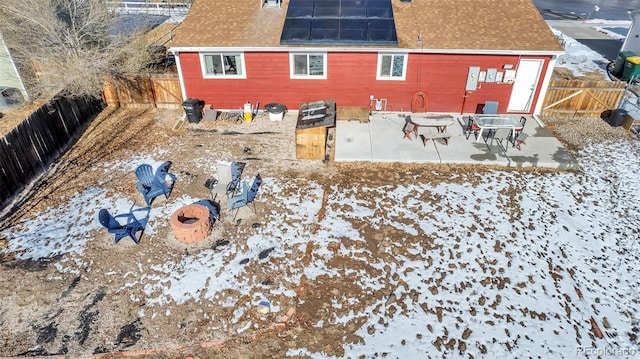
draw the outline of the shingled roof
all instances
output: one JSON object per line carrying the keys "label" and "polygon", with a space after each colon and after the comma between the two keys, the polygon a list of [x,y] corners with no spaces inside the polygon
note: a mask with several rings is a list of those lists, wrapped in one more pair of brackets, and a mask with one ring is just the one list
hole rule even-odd
{"label": "shingled roof", "polygon": [[[409,2],[392,0],[399,48],[429,51],[512,52],[553,52],[564,51],[531,0],[413,0]],[[219,48],[281,48],[280,39],[289,0],[284,0],[282,7],[260,7],[260,0],[237,0],[232,2],[220,0],[196,0],[171,44],[171,48],[200,48],[204,47]],[[339,44],[338,48],[349,48]]]}

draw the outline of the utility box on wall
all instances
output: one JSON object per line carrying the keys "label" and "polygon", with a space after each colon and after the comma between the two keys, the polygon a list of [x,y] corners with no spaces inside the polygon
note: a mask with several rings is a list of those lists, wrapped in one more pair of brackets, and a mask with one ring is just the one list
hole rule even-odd
{"label": "utility box on wall", "polygon": [[476,90],[478,83],[480,72],[480,67],[478,66],[470,66],[469,69],[467,80],[465,88],[466,91],[472,91]]}

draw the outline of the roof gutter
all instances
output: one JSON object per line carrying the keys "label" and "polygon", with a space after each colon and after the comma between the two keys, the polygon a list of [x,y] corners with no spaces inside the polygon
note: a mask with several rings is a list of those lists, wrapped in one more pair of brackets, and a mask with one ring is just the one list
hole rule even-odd
{"label": "roof gutter", "polygon": [[199,53],[208,52],[356,52],[399,53],[419,53],[442,54],[465,54],[498,55],[518,55],[541,56],[558,56],[564,54],[564,51],[552,50],[502,50],[480,49],[421,49],[399,48],[387,48],[365,47],[354,48],[332,47],[286,47],[281,47],[171,47],[167,50],[174,53],[187,52],[195,52]]}

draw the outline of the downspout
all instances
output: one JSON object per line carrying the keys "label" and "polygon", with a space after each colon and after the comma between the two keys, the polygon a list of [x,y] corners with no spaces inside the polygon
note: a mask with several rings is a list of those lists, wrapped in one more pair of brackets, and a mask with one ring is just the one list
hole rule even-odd
{"label": "downspout", "polygon": [[179,57],[180,53],[176,51],[172,53],[174,53],[176,63],[176,67],[178,72],[180,86],[181,90],[182,100],[184,101],[189,97],[187,97],[183,74],[181,66],[180,55]]}
{"label": "downspout", "polygon": [[556,64],[557,58],[556,56],[552,56],[549,60],[543,82],[541,86],[540,91],[537,97],[536,105],[533,113],[534,117],[540,115],[541,111],[551,79],[554,69]]}
{"label": "downspout", "polygon": [[[181,91],[183,102],[187,99],[186,90],[183,77],[180,59],[178,51],[173,51],[176,63]],[[184,124],[187,117],[186,111],[185,111],[180,121],[175,125],[174,129],[178,128],[183,124]]]}

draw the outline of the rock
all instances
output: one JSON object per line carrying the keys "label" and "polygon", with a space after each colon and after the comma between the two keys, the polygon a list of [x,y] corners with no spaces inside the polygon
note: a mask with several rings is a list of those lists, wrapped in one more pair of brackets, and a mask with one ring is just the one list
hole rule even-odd
{"label": "rock", "polygon": [[269,302],[265,300],[259,302],[257,307],[256,309],[258,313],[262,314],[266,314],[270,313],[271,309],[271,306]]}
{"label": "rock", "polygon": [[389,295],[387,301],[386,300],[385,305],[387,305],[387,306],[395,302],[396,301],[396,297],[393,293]]}
{"label": "rock", "polygon": [[340,249],[341,245],[340,242],[335,242],[331,241],[333,242],[328,243],[327,248],[330,250],[334,252],[336,252]]}

